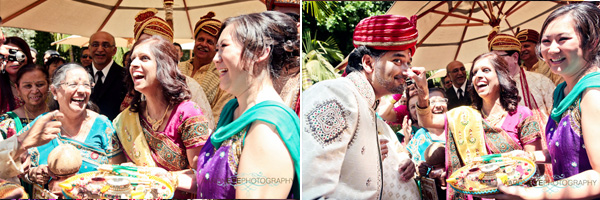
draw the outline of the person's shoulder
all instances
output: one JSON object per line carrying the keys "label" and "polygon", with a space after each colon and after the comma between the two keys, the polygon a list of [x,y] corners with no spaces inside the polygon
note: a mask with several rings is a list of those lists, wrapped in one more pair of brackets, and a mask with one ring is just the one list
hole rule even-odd
{"label": "person's shoulder", "polygon": [[0,117],[0,122],[7,120],[12,120],[12,118],[9,113],[13,113],[14,112],[10,111],[9,112],[1,114]]}
{"label": "person's shoulder", "polygon": [[200,106],[194,102],[190,100],[186,100],[176,105],[175,106],[174,112],[183,115],[184,118],[191,116],[199,115],[203,114],[202,113]]}
{"label": "person's shoulder", "polygon": [[531,81],[536,82],[542,84],[542,83],[547,82],[552,83],[554,85],[551,79],[540,73],[536,72],[529,71],[525,71],[525,73],[527,77],[528,81],[530,79],[534,79]]}
{"label": "person's shoulder", "polygon": [[532,116],[533,114],[533,113],[530,108],[526,107],[527,106],[518,105],[517,107],[516,114],[520,114],[524,116],[525,117]]}
{"label": "person's shoulder", "polygon": [[100,121],[102,123],[111,123],[110,119],[106,116],[102,114],[89,110],[88,111],[88,116],[92,118],[96,117],[95,118],[96,121]]}
{"label": "person's shoulder", "polygon": [[184,74],[186,81],[187,85],[188,83],[188,88],[193,88],[200,87],[200,83],[199,85],[198,81],[191,77],[185,74]]}
{"label": "person's shoulder", "polygon": [[455,95],[455,92],[453,86],[447,89],[445,89],[445,93],[446,93],[448,99],[448,96],[452,94],[453,95]]}
{"label": "person's shoulder", "polygon": [[117,61],[113,61],[112,66],[111,64],[111,69],[109,70],[116,69],[120,71],[127,71],[127,69],[126,68],[122,66],[117,63],[115,62]]}
{"label": "person's shoulder", "polygon": [[593,104],[599,107],[600,107],[600,104],[597,104],[598,101],[600,101],[600,88],[596,87],[592,88],[586,88],[582,95],[582,103],[586,100],[591,100],[591,102],[596,102]]}
{"label": "person's shoulder", "polygon": [[352,84],[348,84],[349,82],[345,79],[347,78],[339,77],[341,78],[332,79],[321,81],[313,85],[307,89],[301,94],[303,95],[309,93],[316,93],[318,94],[324,91],[331,90],[339,90],[348,92],[350,88],[351,88]]}

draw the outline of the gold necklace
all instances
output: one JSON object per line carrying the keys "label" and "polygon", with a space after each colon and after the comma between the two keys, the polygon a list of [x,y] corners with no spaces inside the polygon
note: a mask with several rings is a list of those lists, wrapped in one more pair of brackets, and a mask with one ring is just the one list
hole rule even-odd
{"label": "gold necklace", "polygon": [[14,81],[9,80],[11,87],[12,87],[16,89],[16,83],[12,82]]}
{"label": "gold necklace", "polygon": [[166,108],[162,116],[159,120],[155,120],[151,118],[151,116],[149,114],[148,108],[146,108],[146,113],[147,119],[151,126],[152,130],[157,131],[159,131],[158,130],[162,124],[167,113],[169,109],[170,105],[170,103]]}
{"label": "gold necklace", "polygon": [[504,117],[506,113],[505,111],[499,112],[500,113],[490,114],[489,116],[484,113],[483,110],[481,112],[484,119],[490,123],[490,125],[494,127],[495,126],[501,122]]}
{"label": "gold necklace", "polygon": [[[38,116],[33,115],[29,110],[28,110],[26,105],[23,105],[25,112],[25,117],[29,124],[32,120],[33,119],[29,118],[29,114],[31,114],[34,118]],[[48,109],[47,105],[45,111],[49,110]]]}
{"label": "gold necklace", "polygon": [[[59,128],[62,130],[72,139],[79,141],[83,141],[86,139],[84,138],[80,138],[84,136],[84,135],[80,134],[79,133],[84,127],[89,118],[87,111],[86,112],[86,116],[80,126],[78,132],[77,130],[77,135],[74,136],[69,132],[62,126]],[[85,134],[86,137],[88,135],[86,134]]]}

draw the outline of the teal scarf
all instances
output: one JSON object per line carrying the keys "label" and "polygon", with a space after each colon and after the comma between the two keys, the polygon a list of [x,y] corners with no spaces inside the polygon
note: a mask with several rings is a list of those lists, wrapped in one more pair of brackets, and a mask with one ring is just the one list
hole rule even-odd
{"label": "teal scarf", "polygon": [[[279,134],[286,146],[292,158],[295,171],[295,176],[294,183],[292,187],[292,191],[295,195],[299,195],[300,160],[300,132],[299,119],[295,112],[285,105],[281,103],[273,101],[263,101],[253,106],[242,114],[239,118],[233,121],[234,110],[239,106],[237,99],[231,99],[224,107],[221,113],[216,132],[212,134],[210,141],[217,150],[223,142],[244,129],[252,123],[258,120],[275,125]],[[294,198],[298,198],[300,196],[294,196]]]}
{"label": "teal scarf", "polygon": [[596,87],[600,87],[600,72],[593,72],[583,77],[580,81],[578,81],[570,93],[565,97],[564,90],[566,86],[566,82],[559,84],[554,91],[553,98],[554,102],[553,103],[553,107],[551,117],[556,123],[560,122],[561,118],[563,114],[580,96],[586,89]]}

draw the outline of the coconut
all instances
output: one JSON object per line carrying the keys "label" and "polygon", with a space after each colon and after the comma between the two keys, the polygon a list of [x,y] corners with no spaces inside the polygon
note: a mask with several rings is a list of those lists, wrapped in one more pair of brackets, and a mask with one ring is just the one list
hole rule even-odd
{"label": "coconut", "polygon": [[62,144],[54,148],[50,153],[48,157],[48,169],[56,175],[61,176],[74,174],[78,172],[82,164],[82,157],[80,152],[77,148],[72,145],[68,144]]}
{"label": "coconut", "polygon": [[426,163],[432,166],[436,166],[443,165],[445,161],[445,148],[443,144],[436,142],[435,142],[430,145],[427,148],[424,153]]}

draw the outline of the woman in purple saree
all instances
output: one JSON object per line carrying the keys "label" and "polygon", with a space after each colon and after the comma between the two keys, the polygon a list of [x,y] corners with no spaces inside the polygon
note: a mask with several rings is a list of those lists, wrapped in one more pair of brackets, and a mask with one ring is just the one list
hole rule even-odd
{"label": "woman in purple saree", "polygon": [[578,3],[564,6],[551,13],[543,24],[540,41],[538,48],[539,53],[549,65],[553,73],[561,75],[565,81],[557,86],[554,92],[554,102],[552,112],[546,127],[548,146],[547,151],[537,151],[529,157],[540,163],[552,163],[555,183],[543,184],[539,187],[499,186],[500,191],[505,193],[494,197],[500,198],[523,199],[591,199],[600,197],[600,145],[599,123],[600,115],[600,61],[600,28],[597,24],[600,19],[600,9],[590,3]]}
{"label": "woman in purple saree", "polygon": [[261,13],[256,13],[229,18],[225,22],[217,44],[217,53],[213,60],[220,73],[220,88],[236,96],[224,108],[219,119],[216,132],[212,134],[198,156],[197,173],[179,176],[179,189],[197,192],[197,198],[204,199],[265,198],[299,198],[300,157],[299,148],[299,119],[295,112],[285,105],[275,88],[280,80],[289,77],[299,66],[299,44],[297,27],[292,18],[280,12],[269,11]]}

